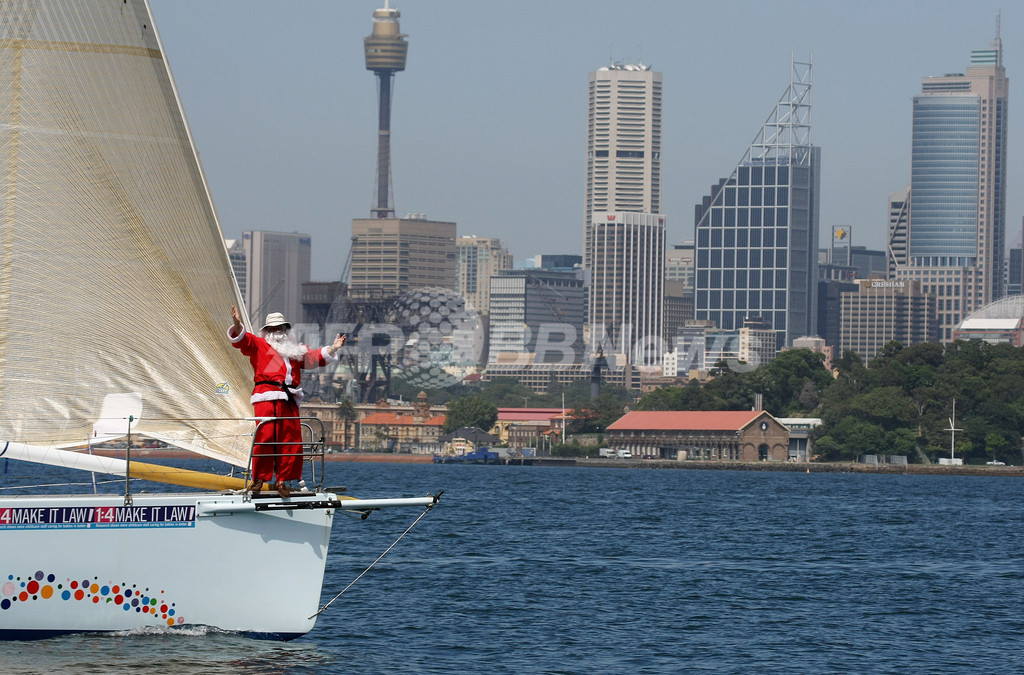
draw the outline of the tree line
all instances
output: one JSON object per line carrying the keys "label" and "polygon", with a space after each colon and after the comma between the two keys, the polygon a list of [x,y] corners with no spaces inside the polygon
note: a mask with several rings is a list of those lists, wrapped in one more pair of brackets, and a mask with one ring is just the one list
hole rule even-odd
{"label": "tree line", "polygon": [[449,427],[482,426],[499,407],[561,407],[564,395],[566,409],[573,414],[566,426],[569,434],[601,432],[628,410],[753,410],[759,394],[763,409],[777,417],[819,417],[823,424],[815,430],[813,440],[818,459],[825,461],[852,460],[863,454],[906,455],[911,462],[934,461],[951,453],[950,420],[956,400],[955,456],[974,463],[996,460],[1019,464],[1022,460],[1021,432],[1024,427],[1024,350],[1008,344],[991,344],[980,341],[958,341],[946,345],[927,343],[910,346],[891,341],[868,365],[854,352],[845,352],[828,371],[823,355],[804,349],[786,350],[771,362],[748,372],[738,372],[721,365],[719,375],[707,382],[664,387],[637,398],[621,387],[608,388],[591,401],[588,381],[562,387],[553,381],[546,394],[537,394],[512,378],[502,378],[474,387],[455,387],[440,394],[449,402]]}

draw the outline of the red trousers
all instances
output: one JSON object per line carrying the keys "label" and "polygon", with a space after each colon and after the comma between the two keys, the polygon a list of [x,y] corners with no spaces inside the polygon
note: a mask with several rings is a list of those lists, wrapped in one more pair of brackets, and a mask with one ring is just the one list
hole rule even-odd
{"label": "red trousers", "polygon": [[254,479],[270,483],[275,473],[279,482],[300,480],[302,472],[302,434],[300,422],[297,418],[300,414],[298,405],[288,400],[272,400],[253,403],[255,416],[260,417],[279,417],[292,418],[264,422],[257,428],[254,440],[252,473]]}

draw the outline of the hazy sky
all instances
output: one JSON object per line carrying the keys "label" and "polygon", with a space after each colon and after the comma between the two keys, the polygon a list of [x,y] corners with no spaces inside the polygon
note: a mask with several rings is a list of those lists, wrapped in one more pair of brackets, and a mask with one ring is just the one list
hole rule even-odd
{"label": "hazy sky", "polygon": [[[972,49],[986,49],[994,37],[1000,4],[1004,62],[1010,82],[1008,242],[1019,246],[1024,204],[1024,138],[1024,104],[1017,104],[1018,77],[1024,78],[1024,6],[987,0],[705,1],[548,0],[394,0],[410,45],[406,71],[397,74],[392,119],[392,170],[396,214],[424,213],[431,219],[458,222],[458,235],[498,236],[519,260],[540,253],[580,253],[582,245],[587,74],[611,62],[644,62],[663,74],[663,205],[670,244],[693,237],[693,208],[716,180],[730,174],[789,83],[791,56],[813,60],[813,142],[822,148],[820,231],[824,243],[832,225],[851,225],[854,245],[884,248],[888,194],[910,183],[911,102],[924,76],[965,71]],[[150,0],[226,237],[236,237],[246,229],[306,232],[313,236],[313,279],[339,279],[349,244],[352,218],[368,218],[374,199],[377,115],[375,75],[365,69],[362,39],[372,31],[372,13],[384,0]]]}

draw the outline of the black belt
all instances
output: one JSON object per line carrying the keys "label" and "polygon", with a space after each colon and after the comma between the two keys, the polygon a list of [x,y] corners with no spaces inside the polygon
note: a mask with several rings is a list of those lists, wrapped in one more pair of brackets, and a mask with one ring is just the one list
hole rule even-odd
{"label": "black belt", "polygon": [[269,385],[277,387],[286,393],[287,399],[292,403],[297,405],[297,402],[289,386],[283,382],[262,380],[264,381],[255,381],[255,385]]}

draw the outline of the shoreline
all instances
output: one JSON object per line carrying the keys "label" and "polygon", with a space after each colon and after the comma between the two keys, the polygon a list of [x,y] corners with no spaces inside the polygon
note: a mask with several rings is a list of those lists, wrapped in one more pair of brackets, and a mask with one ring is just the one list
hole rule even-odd
{"label": "shoreline", "polygon": [[[757,462],[653,459],[625,460],[606,458],[541,457],[537,458],[500,460],[498,465],[575,466],[586,468],[635,468],[672,470],[780,471],[810,473],[843,473],[988,476],[997,477],[1024,477],[1024,466],[1013,466],[913,464],[903,465],[872,465],[847,462],[820,462],[806,463],[784,462]],[[325,462],[366,462],[408,464],[433,464],[433,455],[397,453],[329,453],[324,456]],[[132,450],[132,458],[142,461],[146,459],[202,458],[186,450],[140,448]],[[124,450],[99,449],[93,452],[98,455],[110,457],[123,457]]]}

